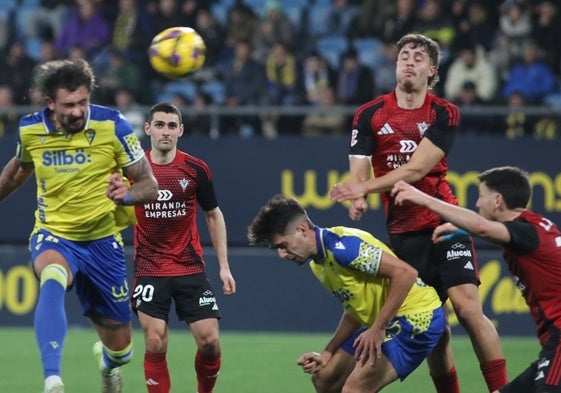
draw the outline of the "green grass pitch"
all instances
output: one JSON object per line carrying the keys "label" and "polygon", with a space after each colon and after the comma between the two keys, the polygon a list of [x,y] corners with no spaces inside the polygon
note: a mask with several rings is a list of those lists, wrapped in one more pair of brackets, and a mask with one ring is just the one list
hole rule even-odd
{"label": "green grass pitch", "polygon": [[[223,352],[222,370],[214,393],[314,393],[308,376],[295,364],[300,353],[321,350],[329,338],[329,334],[263,333],[244,333],[222,332],[221,337]],[[42,378],[38,352],[32,330],[28,328],[2,328],[0,335],[0,392],[42,393]],[[96,338],[93,329],[69,329],[65,346],[62,372],[67,393],[96,393],[100,391],[100,379],[91,350],[92,345]],[[176,329],[170,332],[168,362],[172,379],[172,392],[195,393],[196,385],[193,368],[194,342],[189,330],[180,331]],[[462,391],[472,393],[487,392],[475,357],[467,336],[455,336],[452,343]],[[539,345],[534,337],[509,337],[502,340],[510,378],[514,377],[538,356]],[[133,362],[123,368],[125,393],[146,393],[142,368],[144,346],[141,331],[134,330],[135,356]],[[396,382],[383,390],[388,393],[435,392],[425,363],[402,383]]]}

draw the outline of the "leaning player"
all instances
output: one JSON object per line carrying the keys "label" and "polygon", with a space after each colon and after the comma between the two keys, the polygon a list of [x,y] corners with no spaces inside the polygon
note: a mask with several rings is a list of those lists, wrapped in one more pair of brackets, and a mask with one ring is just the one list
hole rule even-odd
{"label": "leaning player", "polygon": [[404,379],[421,364],[440,339],[445,327],[445,317],[439,297],[433,288],[424,284],[418,277],[415,269],[395,256],[387,246],[369,234],[358,229],[343,227],[324,228],[313,225],[305,210],[296,200],[278,195],[262,207],[248,229],[248,239],[253,243],[266,243],[282,257],[303,266],[309,259],[312,271],[323,285],[341,302],[345,310],[339,325],[332,338],[321,353],[306,353],[299,358],[298,363],[306,373],[310,373],[317,392],[378,392],[385,386],[398,379]]}
{"label": "leaning player", "polygon": [[517,377],[505,386],[495,391],[495,393],[547,393],[561,392],[561,233],[556,225],[547,218],[527,209],[531,196],[531,188],[528,173],[516,167],[506,167],[491,168],[479,175],[479,197],[476,204],[479,214],[464,208],[452,205],[424,193],[401,180],[391,190],[397,204],[411,203],[428,208],[449,222],[437,227],[432,235],[433,241],[437,243],[467,232],[501,246],[503,250],[503,255],[516,284],[520,288],[536,324],[538,338],[542,348],[536,360]]}
{"label": "leaning player", "polygon": [[198,393],[212,393],[221,365],[221,352],[218,321],[220,314],[213,291],[205,271],[205,262],[196,223],[196,212],[199,205],[204,212],[211,240],[217,255],[224,294],[229,295],[235,293],[236,285],[229,268],[227,253],[227,237],[224,216],[218,204],[209,168],[205,162],[177,149],[178,138],[183,135],[184,129],[181,113],[177,107],[168,103],[160,103],[151,108],[145,127],[146,134],[150,137],[151,149],[146,152],[147,157],[160,186],[158,201],[136,207],[137,223],[134,234],[134,279],[132,299],[133,309],[138,317],[144,333],[145,341],[144,372],[148,393],[170,393],[171,382],[166,360],[168,337],[168,320],[171,304],[173,299],[178,318],[188,324],[196,342],[195,368],[198,384]]}
{"label": "leaning player", "polygon": [[[64,304],[66,291],[75,287],[85,314],[92,322],[101,340],[94,347],[102,373],[102,393],[122,392],[122,381],[119,367],[130,362],[132,354],[130,302],[125,267],[125,258],[120,230],[134,219],[133,209],[126,206],[152,201],[157,197],[157,183],[138,140],[131,125],[116,110],[89,104],[95,78],[90,66],[83,60],[59,60],[41,64],[36,82],[48,105],[41,111],[24,117],[20,120],[17,153],[6,165],[0,177],[0,200],[4,199],[25,182],[35,170],[37,193],[36,223],[30,238],[30,246],[33,269],[40,281],[39,295],[34,318],[35,334],[41,356],[44,378],[44,393],[60,393],[65,391],[61,377],[61,361],[67,326]],[[135,184],[129,188],[123,180],[123,174]]]}

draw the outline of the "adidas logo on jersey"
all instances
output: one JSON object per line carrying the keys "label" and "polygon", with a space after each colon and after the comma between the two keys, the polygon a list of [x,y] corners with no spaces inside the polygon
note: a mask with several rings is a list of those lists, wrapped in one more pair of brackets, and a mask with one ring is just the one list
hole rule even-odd
{"label": "adidas logo on jersey", "polygon": [[464,265],[464,269],[470,270],[474,270],[474,267],[471,261],[469,261]]}
{"label": "adidas logo on jersey", "polygon": [[387,135],[394,134],[394,132],[390,125],[387,123],[385,123],[383,127],[377,132],[377,135]]}

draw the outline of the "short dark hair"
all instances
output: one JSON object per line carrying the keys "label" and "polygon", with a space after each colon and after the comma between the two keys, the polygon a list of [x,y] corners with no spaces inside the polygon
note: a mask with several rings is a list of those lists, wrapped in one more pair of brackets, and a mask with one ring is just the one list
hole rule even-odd
{"label": "short dark hair", "polygon": [[93,71],[88,62],[82,59],[74,60],[53,60],[40,65],[34,83],[43,96],[56,100],[56,94],[59,89],[64,89],[71,92],[76,91],[79,87],[84,86],[91,92],[93,91],[95,82],[95,76]]}
{"label": "short dark hair", "polygon": [[181,111],[179,109],[176,105],[167,102],[163,102],[161,103],[155,104],[150,110],[149,115],[148,113],[147,123],[151,123],[154,113],[159,112],[169,113],[173,113],[177,115],[179,119],[179,124],[183,123]]}
{"label": "short dark hair", "polygon": [[485,171],[478,176],[479,181],[483,184],[490,190],[501,194],[508,209],[526,208],[530,200],[532,193],[528,172],[517,167],[509,166],[503,166],[490,169]]}
{"label": "short dark hair", "polygon": [[293,198],[289,198],[279,194],[277,194],[268,201],[260,210],[248,228],[247,237],[251,244],[266,243],[270,244],[273,236],[286,234],[287,226],[298,219],[305,218],[308,222],[309,227],[314,227],[309,219],[305,210],[300,203]]}
{"label": "short dark hair", "polygon": [[425,48],[432,63],[432,65],[436,67],[436,71],[434,75],[428,79],[428,84],[430,88],[434,87],[440,79],[438,73],[441,57],[441,50],[439,44],[434,40],[421,34],[406,34],[397,42],[396,46],[399,53],[404,46],[410,44],[414,48],[421,47]]}

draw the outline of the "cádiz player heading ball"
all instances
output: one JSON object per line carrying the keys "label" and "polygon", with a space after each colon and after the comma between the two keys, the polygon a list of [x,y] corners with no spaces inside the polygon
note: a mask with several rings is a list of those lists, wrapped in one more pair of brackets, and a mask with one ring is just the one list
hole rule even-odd
{"label": "c\u00e1diz player heading ball", "polygon": [[180,79],[191,75],[197,71],[203,66],[205,61],[206,47],[202,37],[193,29],[189,27],[172,27],[164,30],[155,36],[152,41],[149,50],[149,57],[151,65],[156,72],[170,79]]}

